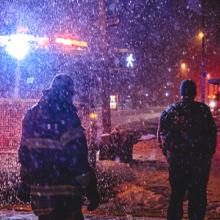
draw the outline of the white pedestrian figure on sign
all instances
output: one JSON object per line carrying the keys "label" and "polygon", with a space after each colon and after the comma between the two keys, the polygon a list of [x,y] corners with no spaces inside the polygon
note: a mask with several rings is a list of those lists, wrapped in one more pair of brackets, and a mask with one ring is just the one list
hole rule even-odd
{"label": "white pedestrian figure on sign", "polygon": [[126,59],[127,63],[127,67],[133,67],[134,63],[133,65],[134,59],[133,54],[130,54]]}

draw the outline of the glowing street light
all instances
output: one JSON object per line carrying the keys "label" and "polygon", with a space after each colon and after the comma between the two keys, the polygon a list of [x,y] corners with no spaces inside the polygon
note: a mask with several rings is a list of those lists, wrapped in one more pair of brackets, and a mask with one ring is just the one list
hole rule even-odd
{"label": "glowing street light", "polygon": [[181,66],[181,71],[185,72],[187,70],[187,66],[186,63],[181,63],[181,64],[180,68]]}
{"label": "glowing street light", "polygon": [[[51,44],[52,46],[57,45],[64,45],[65,47],[69,46],[73,48],[74,48],[75,51],[83,50],[84,49],[88,49],[88,44],[86,41],[78,40],[74,38],[56,38],[52,40],[51,38],[44,36],[43,37],[31,35],[32,34],[27,34],[28,30],[28,29],[23,27],[19,27],[19,28],[15,34],[9,35],[0,35],[0,47],[3,47],[7,54],[14,58],[16,60],[15,81],[14,93],[14,97],[19,97],[19,92],[20,70],[21,60],[25,59],[30,50],[39,48],[42,49],[47,49]],[[32,84],[34,79],[32,78],[28,78],[27,81],[28,84]]]}
{"label": "glowing street light", "polygon": [[29,35],[23,34],[15,34],[10,36],[10,40],[7,43],[5,48],[8,53],[9,54],[13,57],[18,60],[20,60],[24,59],[28,52],[29,52],[30,46],[28,42],[30,37]]}
{"label": "glowing street light", "polygon": [[203,32],[201,32],[203,31],[199,32],[198,37],[201,41],[204,37],[205,36]]}
{"label": "glowing street light", "polygon": [[184,62],[183,61],[180,65],[180,73],[181,77],[187,77],[187,73],[189,70],[188,65]]}
{"label": "glowing street light", "polygon": [[[202,32],[199,32],[198,36],[201,42],[201,68],[202,72],[201,76],[202,74],[201,90],[201,101],[204,102],[205,102],[205,80],[206,76],[205,67],[205,36],[204,32],[200,31]],[[204,30],[204,14],[203,16],[203,20],[202,25]]]}
{"label": "glowing street light", "polygon": [[25,57],[29,51],[30,47],[29,42],[33,36],[21,33],[19,33],[17,34],[11,35],[7,43],[6,44],[5,48],[8,54],[9,54],[17,60],[17,65],[15,73],[15,82],[14,93],[14,97],[19,97],[19,90],[20,72],[20,63],[19,61],[25,58]]}

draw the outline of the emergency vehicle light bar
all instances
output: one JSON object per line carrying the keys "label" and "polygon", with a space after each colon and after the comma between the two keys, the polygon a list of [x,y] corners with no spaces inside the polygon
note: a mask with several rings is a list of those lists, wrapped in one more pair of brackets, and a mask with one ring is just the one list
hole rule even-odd
{"label": "emergency vehicle light bar", "polygon": [[[58,37],[53,40],[47,37],[43,37],[35,36],[27,34],[22,34],[23,37],[24,37],[27,42],[28,43],[32,44],[36,44],[37,47],[45,47],[51,44],[57,43],[55,44],[61,44],[67,46],[72,46],[86,48],[88,47],[88,43],[85,41],[83,41],[75,39]],[[7,46],[12,41],[15,36],[20,35],[21,35],[20,33],[16,34],[3,36],[0,36],[0,46],[3,47]]]}
{"label": "emergency vehicle light bar", "polygon": [[59,44],[62,44],[68,46],[73,46],[84,47],[88,47],[88,43],[85,41],[81,41],[73,39],[67,38],[59,38],[59,37],[55,39],[55,42]]}

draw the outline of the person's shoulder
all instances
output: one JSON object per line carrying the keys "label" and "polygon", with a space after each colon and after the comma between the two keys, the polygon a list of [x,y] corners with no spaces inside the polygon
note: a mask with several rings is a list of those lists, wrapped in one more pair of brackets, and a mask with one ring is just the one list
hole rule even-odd
{"label": "person's shoulder", "polygon": [[181,108],[185,105],[184,104],[183,100],[180,100],[171,105],[172,109],[173,110],[177,110],[175,109]]}
{"label": "person's shoulder", "polygon": [[34,113],[39,110],[40,106],[39,103],[37,103],[35,104],[28,109],[27,112],[27,113],[32,114],[30,113]]}
{"label": "person's shoulder", "polygon": [[210,111],[210,107],[206,104],[198,101],[194,101],[195,105],[202,110],[206,111]]}
{"label": "person's shoulder", "polygon": [[78,112],[78,110],[76,106],[72,103],[71,104],[69,107],[70,107],[70,111],[74,114],[77,114]]}
{"label": "person's shoulder", "polygon": [[27,109],[26,113],[24,117],[25,120],[31,120],[32,119],[34,115],[36,115],[37,112],[39,108],[39,103],[37,103]]}
{"label": "person's shoulder", "polygon": [[162,111],[161,116],[162,117],[164,117],[172,113],[172,112],[176,110],[176,107],[177,103],[174,103],[168,106]]}
{"label": "person's shoulder", "polygon": [[181,102],[179,101],[177,102],[176,102],[168,106],[164,111],[167,111],[165,112],[170,113],[178,109],[179,106],[181,106]]}

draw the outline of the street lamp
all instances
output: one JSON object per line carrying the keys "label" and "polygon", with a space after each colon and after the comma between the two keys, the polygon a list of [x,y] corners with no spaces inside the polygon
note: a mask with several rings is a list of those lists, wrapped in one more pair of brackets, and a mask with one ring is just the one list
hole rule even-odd
{"label": "street lamp", "polygon": [[205,66],[205,31],[204,33],[205,29],[205,0],[201,0],[202,15],[201,18],[202,19],[201,22],[201,26],[202,30],[199,34],[200,38],[202,42],[201,43],[201,71],[202,69],[201,78],[202,78],[201,83],[201,102],[205,102],[205,81],[206,77]]}
{"label": "street lamp", "polygon": [[187,73],[188,69],[189,71],[187,64],[184,62],[183,61],[180,65],[181,78],[182,77],[186,77]]}
{"label": "street lamp", "polygon": [[15,58],[17,61],[17,63],[15,75],[15,84],[14,93],[14,97],[19,97],[19,90],[20,72],[20,61],[25,58],[25,57],[29,51],[30,47],[29,43],[28,42],[30,39],[30,35],[20,33],[18,34],[12,35],[11,34],[10,39],[7,43],[5,48],[8,54]]}
{"label": "street lamp", "polygon": [[181,69],[182,71],[186,71],[187,67],[186,63],[181,63]]}
{"label": "street lamp", "polygon": [[203,32],[201,32],[203,31],[199,32],[198,37],[201,41],[204,37],[205,36]]}
{"label": "street lamp", "polygon": [[198,37],[201,42],[201,68],[202,72],[201,76],[202,80],[201,85],[201,101],[204,102],[205,102],[205,81],[206,77],[205,66],[205,36],[204,32],[200,31],[198,35]]}
{"label": "street lamp", "polygon": [[29,50],[28,35],[22,34],[15,34],[10,36],[10,40],[8,42],[6,46],[6,51],[13,57],[18,60],[20,60],[24,59],[27,54]]}

